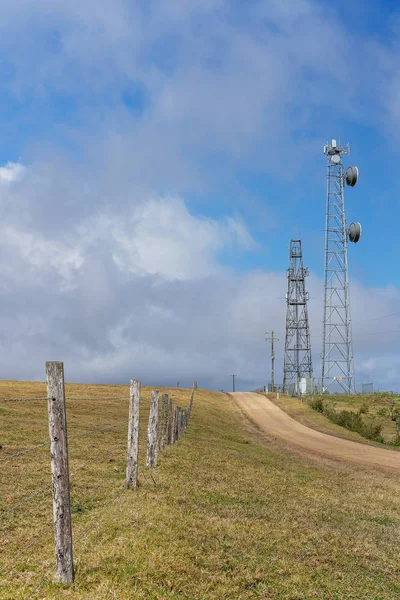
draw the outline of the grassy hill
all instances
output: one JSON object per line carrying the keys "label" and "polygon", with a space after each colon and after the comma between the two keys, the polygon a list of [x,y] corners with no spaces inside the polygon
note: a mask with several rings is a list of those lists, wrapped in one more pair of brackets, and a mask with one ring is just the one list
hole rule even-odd
{"label": "grassy hill", "polygon": [[[76,581],[70,588],[52,583],[53,557],[51,494],[37,497],[1,520],[0,570],[31,537],[49,529],[40,543],[20,557],[12,574],[0,576],[0,598],[24,599],[41,583],[31,598],[116,599],[284,599],[289,600],[312,599],[397,599],[400,594],[400,570],[398,557],[400,480],[391,474],[364,470],[340,463],[293,454],[290,449],[264,437],[245,418],[229,395],[197,390],[189,429],[179,442],[162,453],[158,467],[151,472],[141,471],[139,490],[123,490],[127,409],[126,400],[67,400],[69,436],[111,423],[122,423],[119,430],[70,440],[70,471],[79,470],[71,477]],[[12,450],[47,440],[47,416],[45,402],[0,403],[0,458]],[[0,463],[1,500],[0,513],[50,480],[48,446],[27,457]],[[67,386],[67,397],[126,397],[129,391],[123,386],[72,386]],[[41,395],[45,392],[44,384],[18,384],[0,382],[0,396]],[[189,390],[168,390],[178,404],[185,406],[189,398]],[[145,388],[142,430],[144,434],[150,390]],[[79,469],[88,460],[93,460],[87,467]]]}

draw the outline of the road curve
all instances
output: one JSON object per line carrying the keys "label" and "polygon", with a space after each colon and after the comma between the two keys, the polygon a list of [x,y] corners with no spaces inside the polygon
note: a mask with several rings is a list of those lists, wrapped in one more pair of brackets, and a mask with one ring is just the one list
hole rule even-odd
{"label": "road curve", "polygon": [[400,473],[400,453],[389,449],[380,448],[328,435],[306,427],[289,416],[263,395],[254,393],[233,393],[232,396],[252,421],[268,434],[298,448],[321,455],[369,467],[381,468]]}

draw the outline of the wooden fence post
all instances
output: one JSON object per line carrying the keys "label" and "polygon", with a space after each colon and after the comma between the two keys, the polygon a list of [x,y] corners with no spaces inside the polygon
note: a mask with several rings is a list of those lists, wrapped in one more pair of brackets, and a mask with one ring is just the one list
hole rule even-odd
{"label": "wooden fence post", "polygon": [[190,416],[192,408],[194,397],[194,392],[196,388],[194,387],[193,387],[190,398],[189,407],[189,416]]}
{"label": "wooden fence post", "polygon": [[183,411],[180,407],[179,416],[179,440],[182,436],[183,432]]}
{"label": "wooden fence post", "polygon": [[160,437],[160,442],[159,447],[162,451],[166,446],[168,442],[168,419],[169,399],[167,394],[163,394],[162,397],[161,420],[160,434],[159,439]]}
{"label": "wooden fence post", "polygon": [[173,412],[172,400],[168,398],[168,412],[167,439],[167,443],[172,445],[173,441],[173,433],[174,429]]}
{"label": "wooden fence post", "polygon": [[179,440],[182,436],[183,432],[183,411],[180,407],[179,414]]}
{"label": "wooden fence post", "polygon": [[72,532],[70,505],[70,495],[66,413],[63,362],[46,362],[47,392],[51,463],[54,528],[56,557],[56,576],[62,583],[71,584],[74,578]]}
{"label": "wooden fence post", "polygon": [[158,415],[159,391],[152,391],[151,396],[150,412],[149,417],[147,433],[147,445],[146,468],[152,468],[157,465],[158,455]]}
{"label": "wooden fence post", "polygon": [[180,411],[179,407],[175,407],[174,412],[174,432],[173,436],[174,444],[179,438],[179,411]]}
{"label": "wooden fence post", "polygon": [[130,380],[130,387],[129,419],[128,430],[128,445],[126,471],[126,488],[137,487],[138,483],[138,463],[139,441],[139,419],[140,407],[141,385],[140,381],[136,380]]}

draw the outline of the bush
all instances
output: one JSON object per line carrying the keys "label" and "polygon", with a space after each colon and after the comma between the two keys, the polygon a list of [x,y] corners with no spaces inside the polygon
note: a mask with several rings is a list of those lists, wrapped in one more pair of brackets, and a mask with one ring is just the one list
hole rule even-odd
{"label": "bush", "polygon": [[363,423],[363,433],[361,433],[362,436],[366,438],[372,440],[382,442],[384,441],[382,435],[381,436],[382,430],[382,425],[378,423],[373,422],[368,424]]}
{"label": "bush", "polygon": [[378,416],[387,417],[389,416],[389,412],[387,408],[383,407],[380,407],[377,411]]}
{"label": "bush", "polygon": [[359,414],[367,414],[369,411],[369,405],[365,402],[364,401],[359,409]]}
{"label": "bush", "polygon": [[393,421],[397,421],[397,420],[400,416],[400,411],[399,407],[391,407],[391,420]]}
{"label": "bush", "polygon": [[309,399],[309,404],[312,409],[317,411],[318,412],[323,413],[324,411],[324,403],[322,398],[318,396],[314,398],[313,397],[310,401]]}
{"label": "bush", "polygon": [[[308,401],[311,408],[323,414],[333,422],[351,431],[356,432],[367,439],[373,440],[384,444],[384,440],[381,434],[382,432],[382,425],[375,422],[365,423],[361,416],[362,412],[361,409],[357,412],[346,410],[337,411],[334,407],[331,402],[324,401],[322,398],[318,396]],[[400,428],[400,412],[397,417]]]}

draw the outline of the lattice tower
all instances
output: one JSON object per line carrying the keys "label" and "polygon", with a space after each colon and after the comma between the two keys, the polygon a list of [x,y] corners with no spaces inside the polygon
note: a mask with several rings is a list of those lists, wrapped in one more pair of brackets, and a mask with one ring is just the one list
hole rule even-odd
{"label": "lattice tower", "polygon": [[[327,161],[327,183],[326,206],[324,296],[323,340],[322,357],[322,389],[332,391],[340,389],[347,393],[354,393],[355,389],[349,290],[347,248],[348,231],[346,224],[344,200],[344,170],[341,156],[350,153],[350,147],[338,145],[332,139],[332,144],[328,144],[323,148]],[[354,186],[355,182],[348,185]]]}
{"label": "lattice tower", "polygon": [[313,378],[311,350],[307,303],[308,299],[305,284],[305,280],[309,270],[303,267],[302,245],[300,239],[292,239],[290,243],[290,262],[287,274],[288,284],[288,291],[286,297],[287,305],[286,328],[283,387],[286,392],[292,384],[297,386],[300,378]]}

